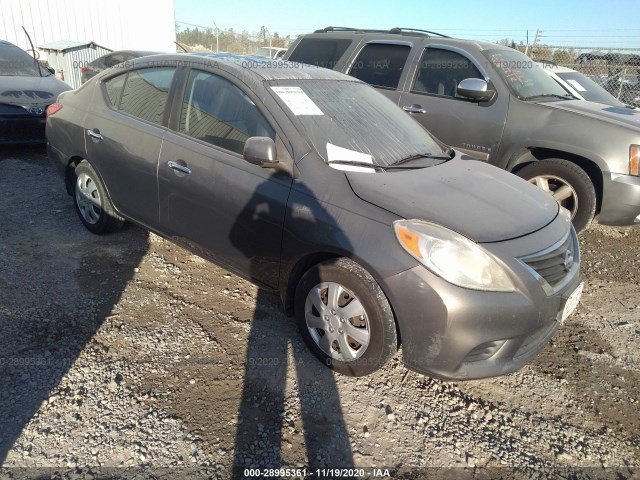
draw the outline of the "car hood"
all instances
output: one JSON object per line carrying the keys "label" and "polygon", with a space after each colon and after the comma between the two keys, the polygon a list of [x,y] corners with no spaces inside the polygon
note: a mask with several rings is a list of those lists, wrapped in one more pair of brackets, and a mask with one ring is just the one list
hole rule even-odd
{"label": "car hood", "polygon": [[605,119],[619,124],[625,126],[631,126],[635,128],[640,128],[640,110],[623,107],[617,107],[588,101],[578,100],[567,100],[569,101],[549,102],[541,103],[547,107],[588,116],[598,119]]}
{"label": "car hood", "polygon": [[523,236],[543,228],[556,218],[559,208],[557,202],[549,195],[531,184],[510,173],[482,162],[463,157],[430,168],[373,174],[365,173],[345,172],[354,193],[362,199],[407,219],[421,219],[447,227],[477,242],[484,243],[503,241]]}
{"label": "car hood", "polygon": [[55,102],[59,94],[72,88],[68,85],[51,75],[44,77],[6,76],[0,76],[0,103],[5,104],[23,106],[46,106]]}

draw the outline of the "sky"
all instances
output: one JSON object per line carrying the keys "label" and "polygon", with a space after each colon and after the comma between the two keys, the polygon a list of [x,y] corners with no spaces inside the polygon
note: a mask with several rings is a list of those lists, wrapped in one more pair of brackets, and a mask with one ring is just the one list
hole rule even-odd
{"label": "sky", "polygon": [[550,45],[597,47],[634,48],[640,47],[640,0],[550,0],[520,1],[492,0],[483,1],[473,0],[438,1],[432,0],[398,0],[394,2],[375,0],[327,0],[308,2],[297,0],[241,0],[233,2],[217,0],[174,0],[175,20],[214,28],[214,22],[222,31],[232,27],[237,33],[246,30],[251,34],[259,32],[263,25],[272,33],[295,36],[328,26],[339,26],[386,29],[394,27],[410,27],[430,30],[455,37],[498,41],[505,38],[526,43],[528,29],[530,44],[537,30],[542,30],[541,42]]}

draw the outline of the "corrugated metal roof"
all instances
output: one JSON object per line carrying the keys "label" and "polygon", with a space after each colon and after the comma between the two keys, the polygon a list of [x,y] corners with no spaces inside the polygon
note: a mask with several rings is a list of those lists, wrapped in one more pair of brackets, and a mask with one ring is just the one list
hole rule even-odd
{"label": "corrugated metal roof", "polygon": [[93,48],[98,47],[111,51],[105,47],[98,45],[91,41],[89,42],[83,42],[67,40],[59,40],[61,41],[51,42],[43,45],[39,45],[38,48],[45,50],[59,51],[63,52],[65,51],[82,47]]}

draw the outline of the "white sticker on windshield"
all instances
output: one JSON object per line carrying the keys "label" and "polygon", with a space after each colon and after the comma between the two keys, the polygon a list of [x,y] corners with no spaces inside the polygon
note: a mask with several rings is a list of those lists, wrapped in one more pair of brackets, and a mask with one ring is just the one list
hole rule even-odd
{"label": "white sticker on windshield", "polygon": [[[359,165],[350,165],[346,162],[353,162],[357,164],[370,164],[374,166],[372,157],[371,155],[337,146],[328,142],[327,142],[326,147],[329,166],[335,169],[341,170],[358,172],[375,173],[375,169],[367,166]],[[333,162],[342,162],[340,163],[331,163]]]}
{"label": "white sticker on windshield", "polygon": [[328,159],[329,162],[336,161],[347,161],[373,164],[373,160],[371,155],[337,146],[327,142],[326,146]]}
{"label": "white sticker on windshield", "polygon": [[567,79],[566,81],[577,91],[582,92],[586,91],[586,87],[585,89],[577,80],[573,79]]}
{"label": "white sticker on windshield", "polygon": [[296,116],[305,115],[325,115],[318,107],[307,95],[300,87],[270,87],[282,100]]}

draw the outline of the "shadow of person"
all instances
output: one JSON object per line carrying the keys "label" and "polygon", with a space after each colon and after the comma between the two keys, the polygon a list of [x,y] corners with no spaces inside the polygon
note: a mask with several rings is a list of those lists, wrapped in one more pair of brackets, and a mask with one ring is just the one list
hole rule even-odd
{"label": "shadow of person", "polygon": [[[279,298],[271,288],[259,288],[256,305],[248,340],[242,396],[237,419],[233,469],[233,477],[240,478],[247,476],[247,468],[306,468],[312,471],[323,468],[352,468],[354,464],[350,441],[341,406],[339,393],[333,371],[316,359],[305,346],[293,322],[276,332],[263,327],[274,317],[282,316]],[[230,231],[231,244],[245,256],[252,278],[263,277],[265,270],[277,271],[280,265],[265,266],[265,259],[255,255],[255,243],[260,237],[260,224],[270,212],[268,179],[258,187]],[[349,245],[343,232],[336,230],[329,213],[304,185],[294,181],[293,187],[299,198],[305,198],[304,208],[314,214],[312,219],[296,218],[297,222],[309,222],[308,229],[325,228],[326,235],[340,235],[342,245]],[[299,205],[287,205],[286,216],[296,215],[295,210]]]}
{"label": "shadow of person", "polygon": [[[42,405],[46,403],[103,323],[112,313],[134,272],[148,248],[147,233],[135,227],[125,228],[119,235],[97,236],[85,230],[78,218],[71,200],[65,191],[60,178],[48,163],[43,147],[29,147],[24,149],[3,150],[0,165],[0,304],[0,412],[0,466],[12,460],[10,452],[26,426]],[[58,395],[82,399],[88,392],[70,391]]]}

